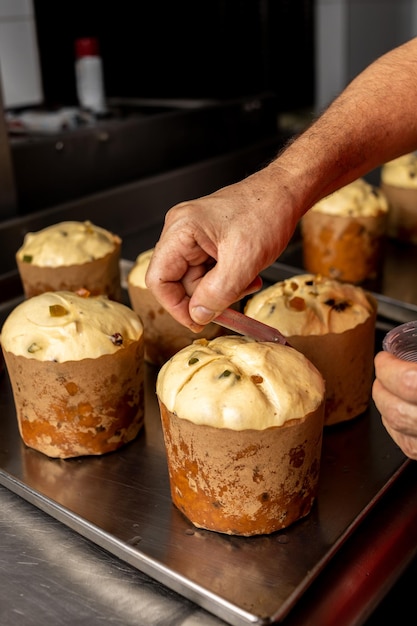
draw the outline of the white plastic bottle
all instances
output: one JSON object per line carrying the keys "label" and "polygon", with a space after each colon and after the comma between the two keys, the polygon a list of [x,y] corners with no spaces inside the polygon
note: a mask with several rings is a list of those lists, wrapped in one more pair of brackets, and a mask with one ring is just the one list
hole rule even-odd
{"label": "white plastic bottle", "polygon": [[75,65],[77,96],[81,108],[85,109],[95,114],[104,114],[106,110],[102,60],[99,51],[99,46],[97,38],[83,38],[75,40],[75,54],[76,58]]}

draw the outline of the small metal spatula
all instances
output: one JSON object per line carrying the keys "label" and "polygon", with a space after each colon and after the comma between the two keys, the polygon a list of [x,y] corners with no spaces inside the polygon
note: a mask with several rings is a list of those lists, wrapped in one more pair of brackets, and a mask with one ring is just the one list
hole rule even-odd
{"label": "small metal spatula", "polygon": [[286,337],[276,329],[272,327],[247,316],[235,310],[227,308],[212,321],[222,326],[239,334],[248,336],[257,341],[273,342],[289,346]]}

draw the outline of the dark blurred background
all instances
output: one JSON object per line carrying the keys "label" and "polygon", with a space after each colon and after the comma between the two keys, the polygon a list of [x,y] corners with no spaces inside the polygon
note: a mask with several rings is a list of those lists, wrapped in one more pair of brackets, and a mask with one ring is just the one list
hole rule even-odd
{"label": "dark blurred background", "polygon": [[314,0],[158,0],[135,2],[120,1],[114,4],[96,1],[64,0],[57,2],[34,0],[45,102],[52,106],[76,104],[74,65],[74,40],[83,37],[97,37],[100,43],[106,94],[109,98],[144,98],[227,99],[269,91],[279,95],[279,105],[282,110],[311,106],[314,102]]}

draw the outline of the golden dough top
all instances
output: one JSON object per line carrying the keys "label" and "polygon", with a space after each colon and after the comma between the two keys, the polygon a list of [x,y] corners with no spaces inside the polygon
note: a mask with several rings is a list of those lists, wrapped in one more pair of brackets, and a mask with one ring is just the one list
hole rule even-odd
{"label": "golden dough top", "polygon": [[367,183],[364,179],[360,178],[339,189],[321,200],[312,207],[309,211],[316,211],[330,215],[348,217],[360,217],[375,216],[388,211],[388,201],[383,192],[378,188]]}
{"label": "golden dough top", "polygon": [[23,243],[15,255],[20,261],[43,267],[57,267],[81,264],[101,258],[114,250],[116,245],[120,245],[120,238],[112,233],[87,221],[82,222],[74,221],[65,221],[48,227],[36,232],[30,232],[25,235]]}
{"label": "golden dough top", "polygon": [[42,361],[55,361],[60,362],[100,357],[105,354],[112,354],[126,346],[133,341],[139,340],[143,334],[143,325],[136,313],[127,306],[102,296],[85,297],[72,292],[59,291],[44,293],[21,302],[9,315],[2,326],[1,342],[4,349],[11,353]]}
{"label": "golden dough top", "polygon": [[397,187],[414,189],[417,188],[417,154],[413,153],[409,153],[384,164],[381,169],[381,181],[388,185]]}
{"label": "golden dough top", "polygon": [[145,277],[149,264],[151,258],[153,253],[153,248],[138,255],[133,266],[128,275],[128,282],[133,285],[141,288],[146,289]]}
{"label": "golden dough top", "polygon": [[246,315],[278,329],[286,336],[297,335],[320,335],[330,333],[340,333],[352,328],[366,321],[373,312],[373,305],[370,301],[365,290],[358,286],[348,283],[343,283],[337,280],[313,274],[300,274],[274,284],[255,294],[247,303],[245,309]]}
{"label": "golden dough top", "polygon": [[289,420],[302,418],[319,407],[324,398],[324,382],[322,376],[304,355],[292,348],[272,343],[252,341],[248,337],[229,335],[210,340],[200,339],[175,354],[159,371],[156,389],[158,398],[172,413],[194,423],[235,430],[255,429],[260,430],[275,426],[281,426]]}

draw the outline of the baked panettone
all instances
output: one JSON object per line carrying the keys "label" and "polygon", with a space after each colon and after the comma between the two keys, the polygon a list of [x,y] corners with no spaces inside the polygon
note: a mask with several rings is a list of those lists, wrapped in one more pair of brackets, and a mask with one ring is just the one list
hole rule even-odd
{"label": "baked panettone", "polygon": [[359,286],[312,274],[300,274],[274,284],[257,293],[249,299],[245,307],[245,312],[248,316],[279,329],[287,338],[289,343],[304,354],[321,372],[326,382],[326,399],[325,424],[329,425],[351,419],[363,413],[368,407],[371,395],[374,371],[373,367],[377,303],[371,295]]}
{"label": "baked panettone", "polygon": [[249,536],[270,533],[285,528],[308,514],[316,497],[319,475],[323,427],[325,385],[321,374],[302,354],[292,348],[273,343],[257,342],[242,336],[230,335],[208,340],[200,339],[176,353],[158,372],[156,390],[160,407],[173,504],[197,527],[228,534]]}
{"label": "baked panettone", "polygon": [[410,153],[384,164],[381,169],[381,188],[387,197],[390,207],[388,221],[387,232],[389,237],[414,244],[417,244],[417,153]]}
{"label": "baked panettone", "polygon": [[25,300],[10,313],[3,325],[1,335],[2,349],[13,392],[20,434],[25,444],[51,457],[65,458],[86,455],[97,455],[115,450],[135,438],[143,425],[144,417],[144,351],[143,326],[137,315],[129,307],[102,296],[84,296],[70,292],[47,292]]}
{"label": "baked panettone", "polygon": [[145,284],[145,277],[153,251],[150,249],[138,255],[134,265],[130,271],[127,278],[128,292],[131,305],[140,317],[144,325],[145,331],[145,360],[153,365],[160,366],[179,350],[188,345],[198,338],[205,338],[210,339],[223,334],[223,330],[220,326],[213,323],[209,324],[199,333],[194,333],[178,322],[161,306]]}
{"label": "baked panettone", "polygon": [[360,178],[336,191],[315,204],[302,218],[300,224],[302,240],[303,264],[306,271],[320,274],[339,280],[357,284],[369,279],[375,279],[381,270],[387,226],[388,202],[383,192],[378,188],[367,183],[364,179]]}
{"label": "baked panettone", "polygon": [[25,296],[30,297],[49,291],[57,291],[64,290],[75,291],[86,288],[92,295],[107,295],[110,299],[121,301],[121,288],[120,261],[121,239],[115,234],[88,221],[65,221],[36,232],[30,232],[25,235],[23,243],[16,254],[16,260]]}

